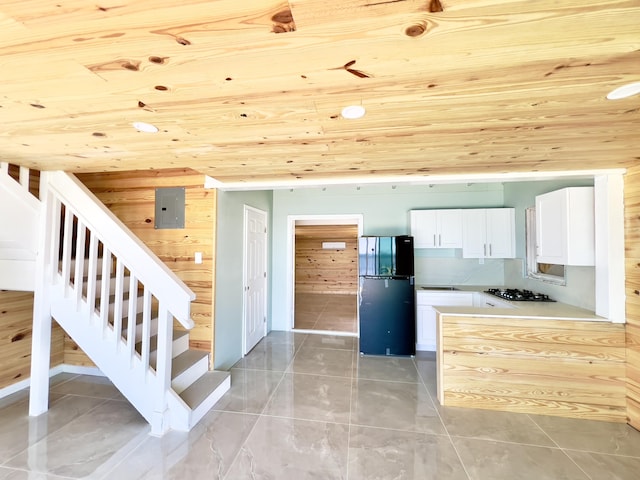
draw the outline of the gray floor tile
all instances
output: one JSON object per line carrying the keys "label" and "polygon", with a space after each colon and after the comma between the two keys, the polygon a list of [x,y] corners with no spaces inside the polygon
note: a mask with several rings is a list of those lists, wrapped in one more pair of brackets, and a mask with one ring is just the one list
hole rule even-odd
{"label": "gray floor tile", "polygon": [[449,438],[445,436],[355,426],[351,428],[349,448],[349,480],[412,480],[416,479],[427,480],[467,480],[467,476]]}
{"label": "gray floor tile", "polygon": [[199,424],[189,432],[180,432],[170,431],[161,438],[148,436],[124,461],[103,479],[134,480],[150,480],[161,479],[170,480],[201,479],[218,480],[224,477],[258,419],[257,415],[213,411],[205,416]]}
{"label": "gray floor tile", "polygon": [[60,394],[89,396],[108,399],[114,399],[123,400],[124,398],[117,388],[111,382],[108,378],[100,376],[84,375],[78,375],[66,380],[51,384],[51,392]]}
{"label": "gray floor tile", "polygon": [[63,396],[51,394],[49,410],[41,415],[34,417],[29,416],[29,405],[26,399],[0,409],[0,463],[4,463],[17,454],[34,445],[43,439],[53,434],[75,419],[85,414],[105,402],[105,400],[93,397],[73,396]]}
{"label": "gray floor tile", "polygon": [[307,347],[303,345],[296,355],[292,363],[289,367],[288,372],[327,375],[334,376],[351,377],[353,373],[353,365],[355,353],[351,350],[320,348]]}
{"label": "gray floor tile", "polygon": [[276,345],[260,343],[245,356],[236,363],[232,368],[239,368],[261,370],[271,370],[284,372],[287,369],[294,357],[296,349],[294,344],[284,344]]}
{"label": "gray floor tile", "polygon": [[357,338],[350,336],[331,335],[309,334],[308,335],[305,342],[302,347],[303,350],[309,348],[322,348],[346,350],[355,351],[357,344]]}
{"label": "gray floor tile", "polygon": [[28,448],[5,464],[5,466],[22,469],[29,469],[37,472],[77,478],[91,477],[96,478],[117,465],[144,439],[148,436],[149,426],[136,410],[127,402],[108,400],[87,414],[80,416]]}
{"label": "gray floor tile", "polygon": [[532,420],[536,423],[562,448],[628,456],[640,457],[640,432],[625,424],[605,422],[548,416],[541,416],[531,415]]}
{"label": "gray floor tile", "polygon": [[412,358],[394,357],[360,356],[359,354],[356,358],[356,362],[354,375],[358,378],[363,379],[368,379],[417,383],[421,381]]}
{"label": "gray floor tile", "polygon": [[267,415],[281,416],[301,419],[348,423],[350,418],[351,378],[334,377],[305,374],[286,374],[277,388],[263,413]]}
{"label": "gray floor tile", "polygon": [[471,480],[591,480],[561,449],[553,448],[457,437],[452,439]]}
{"label": "gray floor tile", "polygon": [[554,447],[557,445],[526,415],[515,413],[486,410],[449,407],[439,407],[440,416],[449,434],[453,436],[471,437],[481,439]]}
{"label": "gray floor tile", "polygon": [[60,477],[56,477],[46,474],[39,473],[8,468],[0,467],[0,480],[60,480]]}
{"label": "gray floor tile", "polygon": [[351,424],[437,434],[444,434],[445,430],[426,390],[423,384],[419,384],[365,380],[354,380],[354,386],[351,405]]}
{"label": "gray floor tile", "polygon": [[347,450],[349,429],[348,425],[270,417],[263,416],[259,419],[225,478],[229,480],[262,479],[294,480],[315,479],[345,479],[347,475]]}
{"label": "gray floor tile", "polygon": [[580,468],[588,474],[592,479],[623,480],[638,480],[640,477],[640,458],[619,456],[569,450],[566,452]]}
{"label": "gray floor tile", "polygon": [[283,376],[283,372],[274,372],[270,371],[237,369],[231,369],[231,387],[213,407],[216,410],[250,413],[261,413]]}

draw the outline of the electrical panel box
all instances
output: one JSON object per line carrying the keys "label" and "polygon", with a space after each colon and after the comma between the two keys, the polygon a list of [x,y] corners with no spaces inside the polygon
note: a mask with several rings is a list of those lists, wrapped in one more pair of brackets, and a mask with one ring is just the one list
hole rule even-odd
{"label": "electrical panel box", "polygon": [[185,187],[172,187],[168,188],[155,188],[155,223],[154,225],[156,229],[183,229],[185,226]]}

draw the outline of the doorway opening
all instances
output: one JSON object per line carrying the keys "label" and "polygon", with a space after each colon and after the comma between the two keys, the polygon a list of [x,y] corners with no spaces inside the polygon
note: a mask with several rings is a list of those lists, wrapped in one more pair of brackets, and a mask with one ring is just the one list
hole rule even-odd
{"label": "doorway opening", "polygon": [[320,216],[289,217],[289,226],[291,274],[290,282],[291,314],[291,325],[293,330],[311,333],[329,333],[339,335],[358,336],[358,238],[362,233],[362,215]]}

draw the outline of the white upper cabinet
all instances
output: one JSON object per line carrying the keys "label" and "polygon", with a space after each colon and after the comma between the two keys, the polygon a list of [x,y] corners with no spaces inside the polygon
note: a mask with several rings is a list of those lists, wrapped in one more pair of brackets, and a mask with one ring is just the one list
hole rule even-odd
{"label": "white upper cabinet", "polygon": [[515,258],[515,208],[493,208],[489,209],[463,209],[463,258]]}
{"label": "white upper cabinet", "polygon": [[414,248],[462,248],[462,210],[458,209],[447,209],[445,210],[410,210],[410,226],[411,234],[414,238]]}
{"label": "white upper cabinet", "polygon": [[569,187],[563,189],[536,196],[536,250],[538,263],[581,266],[595,266],[595,230],[594,187]]}

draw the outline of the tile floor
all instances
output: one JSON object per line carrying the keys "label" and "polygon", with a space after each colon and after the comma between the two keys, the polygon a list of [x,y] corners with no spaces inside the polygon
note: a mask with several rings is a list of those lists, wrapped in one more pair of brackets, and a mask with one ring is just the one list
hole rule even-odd
{"label": "tile floor", "polygon": [[324,294],[302,293],[296,292],[295,299],[295,329],[352,333],[357,334],[357,296],[344,294]]}
{"label": "tile floor", "polygon": [[640,433],[627,425],[539,416],[440,407],[435,401],[435,362],[431,355],[408,358],[359,357],[356,339],[349,337],[273,332],[232,369],[232,388],[192,432],[170,432],[162,438],[150,437],[148,426],[107,380],[99,377],[60,375],[52,379],[50,412],[37,418],[29,418],[26,390],[0,401],[0,480],[107,479],[229,479],[315,479],[562,480],[638,480],[640,476]]}

